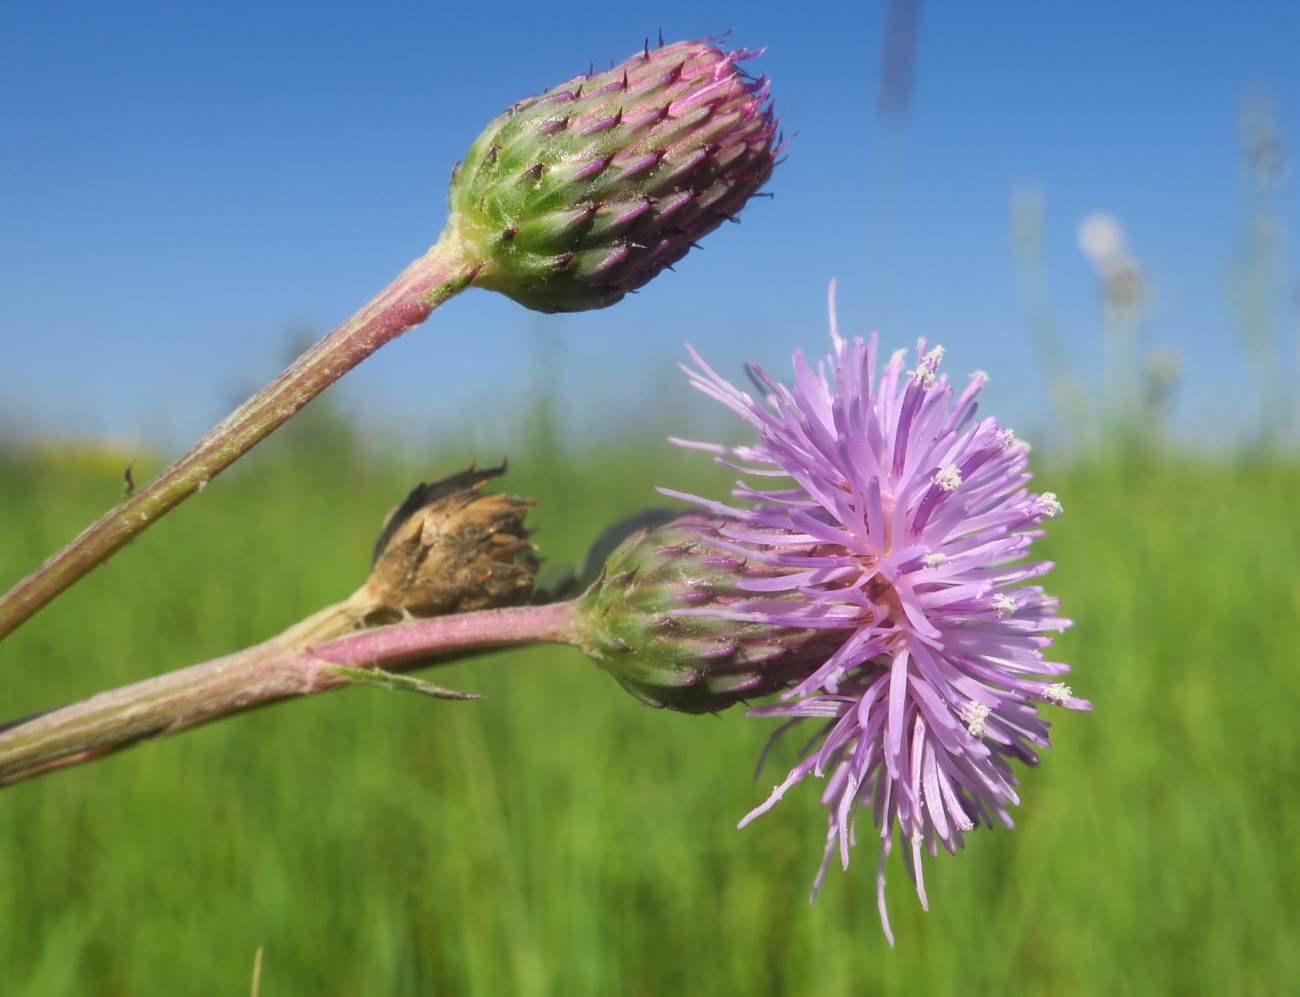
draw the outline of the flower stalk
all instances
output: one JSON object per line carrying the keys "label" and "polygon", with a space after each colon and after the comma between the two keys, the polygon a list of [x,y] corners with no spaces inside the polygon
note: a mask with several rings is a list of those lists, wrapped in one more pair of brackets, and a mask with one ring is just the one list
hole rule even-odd
{"label": "flower stalk", "polygon": [[268,386],[256,394],[170,466],[105,515],[0,598],[0,640],[5,637],[69,587],[194,493],[292,416],[320,392],[383,345],[427,319],[434,309],[469,286],[482,263],[466,255],[461,239],[449,228],[440,240],[352,318],[307,351]]}
{"label": "flower stalk", "polygon": [[478,698],[449,691],[403,672],[518,643],[564,639],[570,612],[544,605],[500,613],[531,599],[538,560],[524,519],[531,501],[482,490],[486,482],[506,472],[504,466],[469,469],[416,486],[388,516],[378,538],[369,578],[347,599],[323,609],[267,641],[241,651],[0,726],[0,786],[55,769],[90,761],[130,746],[277,701],[351,685],[371,685],[451,699]]}
{"label": "flower stalk", "polygon": [[372,684],[454,699],[473,698],[403,674],[498,649],[532,643],[573,643],[575,603],[567,602],[454,614],[351,633],[367,603],[355,598],[330,607],[260,645],[104,693],[34,717],[0,730],[0,787],[51,771],[89,762],[131,746],[274,703],[355,685]]}

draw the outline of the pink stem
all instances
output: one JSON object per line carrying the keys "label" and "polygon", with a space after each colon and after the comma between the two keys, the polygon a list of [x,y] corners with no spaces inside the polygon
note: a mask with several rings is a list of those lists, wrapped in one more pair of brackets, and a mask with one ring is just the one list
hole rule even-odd
{"label": "pink stem", "polygon": [[488,650],[535,643],[573,643],[576,635],[574,602],[450,615],[388,626],[304,647],[283,635],[242,651],[100,694],[35,717],[0,731],[0,786],[99,758],[137,743],[166,736],[217,719],[290,698],[312,695],[359,682],[347,672],[402,672],[445,663]]}
{"label": "pink stem", "polygon": [[4,638],[53,599],[192,494],[277,428],[320,392],[384,344],[424,321],[435,308],[470,285],[481,265],[467,258],[459,237],[445,232],[439,242],[353,317],[306,352],[268,386],[251,398],[173,464],[86,530],[0,598],[0,639]]}

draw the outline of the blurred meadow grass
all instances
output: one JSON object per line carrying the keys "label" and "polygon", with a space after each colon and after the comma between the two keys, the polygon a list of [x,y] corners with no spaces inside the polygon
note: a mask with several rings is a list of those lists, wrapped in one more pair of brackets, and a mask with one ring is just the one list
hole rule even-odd
{"label": "blurred meadow grass", "polygon": [[[785,771],[793,741],[755,784],[750,774],[772,724],[732,712],[696,718],[647,709],[569,648],[504,653],[441,670],[436,681],[488,697],[458,704],[361,689],[273,707],[0,791],[0,995],[245,994],[256,949],[266,947],[260,994],[1154,994],[1275,994],[1300,991],[1300,517],[1300,463],[1276,456],[1207,459],[1119,455],[1039,466],[1038,487],[1058,491],[1067,511],[1039,545],[1059,565],[1047,585],[1078,623],[1058,644],[1076,692],[1096,702],[1091,716],[1052,710],[1054,744],[1038,770],[1023,770],[1018,828],[975,832],[964,852],[927,862],[931,912],[922,912],[900,861],[891,864],[888,897],[899,947],[889,951],[878,924],[873,883],[876,848],[865,826],[849,872],[832,869],[815,907],[807,904],[826,828],[814,786],[804,786],[744,832],[734,825]],[[417,481],[459,469],[473,453],[449,449],[420,464],[357,450],[342,429],[315,421],[272,442],[0,645],[0,718],[15,717],[257,642],[361,584],[381,516]],[[542,411],[502,488],[537,499],[535,539],[551,562],[575,564],[603,526],[657,501],[654,484],[724,494],[729,475],[649,438],[572,453],[555,444]],[[0,582],[15,580],[121,494],[120,470],[11,453],[0,458]]]}

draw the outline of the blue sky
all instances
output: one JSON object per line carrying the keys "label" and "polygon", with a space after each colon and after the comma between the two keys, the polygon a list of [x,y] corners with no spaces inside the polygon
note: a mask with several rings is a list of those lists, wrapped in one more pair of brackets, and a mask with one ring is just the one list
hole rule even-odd
{"label": "blue sky", "polygon": [[[668,41],[732,31],[728,45],[768,49],[760,61],[794,142],[763,199],[640,294],[602,312],[545,318],[485,292],[466,293],[345,378],[339,397],[372,426],[413,428],[418,436],[473,425],[503,433],[539,377],[550,378],[574,434],[637,424],[681,397],[675,365],[688,339],[720,370],[736,374],[749,358],[784,376],[792,346],[824,351],[826,283],[838,276],[841,327],[854,332],[879,328],[885,347],[910,346],[920,334],[948,346],[951,372],[989,371],[989,406],[1008,424],[1033,431],[1050,421],[1048,395],[1031,358],[1008,240],[1011,190],[1035,184],[1045,195],[1045,261],[1055,313],[1080,377],[1101,386],[1101,311],[1098,284],[1075,240],[1080,220],[1098,210],[1117,216],[1155,291],[1144,342],[1178,348],[1187,367],[1176,408],[1185,437],[1249,433],[1255,410],[1222,292],[1238,245],[1243,181],[1236,112],[1243,90],[1271,90],[1280,134],[1300,142],[1300,4],[921,3],[911,110],[905,121],[883,121],[877,109],[885,3],[661,3],[649,14],[607,4],[597,16],[553,15],[554,4],[501,4],[487,13],[451,3],[9,3],[0,49],[0,430],[141,437],[169,448],[187,444],[280,368],[291,332],[323,334],[350,315],[435,240],[444,222],[448,172],[483,126],[512,100],[634,51],[661,30]],[[1298,320],[1278,288],[1283,370],[1294,387]],[[1297,244],[1295,204],[1284,205],[1284,233]]]}

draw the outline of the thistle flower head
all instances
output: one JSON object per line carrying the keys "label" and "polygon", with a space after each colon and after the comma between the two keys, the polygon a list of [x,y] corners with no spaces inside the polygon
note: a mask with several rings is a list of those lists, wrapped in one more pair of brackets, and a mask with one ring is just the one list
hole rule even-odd
{"label": "thistle flower head", "polygon": [[743,50],[725,53],[707,42],[683,42],[643,51],[607,71],[581,76],[511,106],[478,137],[454,175],[450,191],[451,225],[485,262],[474,279],[477,286],[498,290],[530,308],[548,312],[584,310],[613,304],[682,258],[695,242],[737,213],[770,176],[777,153],[774,122],[765,79],[745,76],[739,65],[751,55]]}
{"label": "thistle flower head", "polygon": [[773,806],[790,787],[812,774],[826,779],[822,800],[830,815],[825,855],[813,895],[836,851],[847,868],[859,807],[868,810],[881,836],[877,888],[882,923],[892,944],[884,897],[884,873],[896,826],[909,849],[908,864],[925,907],[921,852],[956,851],[968,831],[997,820],[1011,827],[1010,807],[1018,802],[1011,759],[1033,764],[1049,742],[1039,703],[1091,709],[1058,679],[1068,666],[1045,659],[1052,633],[1070,625],[1056,614],[1057,601],[1032,582],[1052,565],[1025,559],[1043,521],[1062,513],[1056,495],[1030,493],[1027,448],[991,419],[976,419],[976,396],[988,378],[979,373],[958,393],[939,372],[942,350],[920,341],[916,366],[906,370],[903,350],[880,366],[876,339],[843,341],[832,326],[833,352],[815,369],[796,351],[794,385],[788,388],[753,366],[757,400],[721,378],[693,353],[692,383],[756,428],[759,443],[742,447],[685,444],[716,453],[720,462],[754,475],[790,479],[774,489],[740,482],[735,506],[683,495],[721,518],[716,547],[761,572],[733,583],[747,597],[679,611],[754,625],[816,629],[836,636],[835,650],[791,682],[780,702],[751,709],[748,715],[787,718],[779,733],[806,718],[821,724],[820,734],[770,797],[741,821],[741,827]]}
{"label": "thistle flower head", "polygon": [[781,570],[749,565],[744,557],[719,548],[721,519],[698,513],[688,513],[633,530],[605,561],[604,571],[578,602],[583,631],[580,642],[586,652],[635,696],[650,705],[691,713],[720,711],[739,701],[777,692],[833,652],[836,638],[819,629],[804,627],[775,627],[701,609],[723,610],[750,598],[737,587],[743,577],[751,582],[781,574]]}

